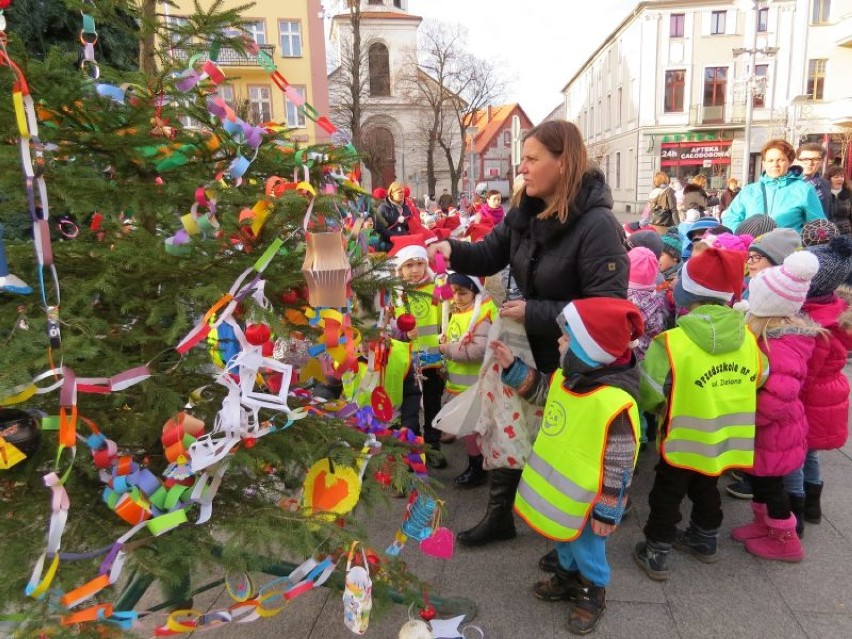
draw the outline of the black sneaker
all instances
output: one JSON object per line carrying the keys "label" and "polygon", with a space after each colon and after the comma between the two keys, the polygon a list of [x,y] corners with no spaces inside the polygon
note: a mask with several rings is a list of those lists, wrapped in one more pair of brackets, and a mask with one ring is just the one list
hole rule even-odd
{"label": "black sneaker", "polygon": [[717,543],[717,533],[709,533],[701,531],[691,525],[685,530],[678,530],[676,533],[676,538],[673,545],[677,549],[689,553],[704,563],[712,564],[718,562]]}
{"label": "black sneaker", "polygon": [[736,469],[732,470],[729,471],[729,472],[731,476],[734,480],[739,482],[744,480],[745,476],[742,470]]}
{"label": "black sneaker", "polygon": [[740,499],[749,500],[753,499],[753,491],[750,483],[744,480],[740,480],[730,484],[725,487],[726,492],[733,497]]}
{"label": "black sneaker", "polygon": [[650,578],[656,581],[666,581],[669,576],[669,571],[667,565],[667,561],[670,549],[670,545],[647,541],[637,543],[634,550],[634,558],[637,564]]}
{"label": "black sneaker", "polygon": [[591,584],[581,578],[579,590],[570,609],[568,624],[568,628],[571,633],[577,635],[585,635],[594,630],[605,610],[605,589]]}
{"label": "black sneaker", "polygon": [[571,601],[575,599],[581,588],[578,571],[568,571],[558,568],[550,577],[534,584],[533,589],[534,596],[544,601],[562,601],[566,600]]}
{"label": "black sneaker", "polygon": [[551,573],[555,573],[559,566],[557,551],[554,549],[541,557],[538,564],[540,569],[545,572]]}

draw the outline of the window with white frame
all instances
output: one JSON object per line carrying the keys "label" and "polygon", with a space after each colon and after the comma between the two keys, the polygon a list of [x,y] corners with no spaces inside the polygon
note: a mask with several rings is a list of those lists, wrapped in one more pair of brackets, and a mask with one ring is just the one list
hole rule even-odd
{"label": "window with white frame", "polygon": [[831,0],[813,0],[811,24],[824,24],[829,22],[830,16],[830,12]]}
{"label": "window with white frame", "polygon": [[[306,117],[303,111],[299,110],[298,106],[285,97],[287,126],[293,128],[304,128],[306,125]],[[303,100],[306,99],[306,90],[304,86],[291,86],[295,91]]]}
{"label": "window with white frame", "polygon": [[757,81],[752,99],[754,108],[764,108],[766,105],[766,99],[769,65],[767,64],[756,64],[754,68],[754,75]]}
{"label": "window with white frame", "polygon": [[727,11],[723,10],[721,11],[711,11],[710,34],[713,35],[726,34],[726,25]]}
{"label": "window with white frame", "polygon": [[254,20],[252,21],[247,21],[243,23],[243,27],[245,30],[253,39],[258,45],[263,45],[267,44],[266,28],[264,20]]}
{"label": "window with white frame", "polygon": [[615,171],[616,174],[615,179],[615,188],[620,190],[621,186],[621,152],[616,152]]}
{"label": "window with white frame", "polygon": [[234,87],[231,85],[223,84],[218,86],[218,96],[227,104],[233,108],[236,108],[235,101],[235,94]]}
{"label": "window with white frame", "polygon": [[763,7],[758,10],[757,25],[757,31],[763,33],[768,32],[769,16],[769,7]]}
{"label": "window with white frame", "polygon": [[302,57],[302,47],[301,24],[299,21],[291,20],[278,20],[281,55],[283,57]]}
{"label": "window with white frame", "polygon": [[272,120],[271,90],[269,86],[265,85],[248,85],[249,99],[249,108],[251,120],[255,123],[267,122]]}
{"label": "window with white frame", "polygon": [[[182,37],[178,32],[181,29],[185,27],[190,23],[187,17],[177,16],[169,16],[166,20],[169,44],[170,47],[175,47],[180,45]],[[185,45],[189,43],[190,38],[186,38],[186,40],[183,44]]]}

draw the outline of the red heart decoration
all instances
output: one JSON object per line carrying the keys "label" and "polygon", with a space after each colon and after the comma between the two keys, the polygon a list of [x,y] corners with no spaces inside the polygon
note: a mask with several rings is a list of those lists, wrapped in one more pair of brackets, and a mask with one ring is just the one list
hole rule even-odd
{"label": "red heart decoration", "polygon": [[440,527],[435,530],[431,536],[421,541],[420,546],[422,552],[427,555],[443,559],[451,559],[454,553],[454,535],[450,529]]}
{"label": "red heart decoration", "polygon": [[507,436],[511,439],[515,438],[516,435],[513,426],[509,425],[503,429]]}
{"label": "red heart decoration", "polygon": [[520,413],[518,412],[514,412],[512,417],[513,421],[517,421],[519,419],[520,415]]}
{"label": "red heart decoration", "polygon": [[429,605],[421,610],[420,616],[424,621],[428,622],[436,617],[436,612],[434,606]]}
{"label": "red heart decoration", "polygon": [[507,459],[508,464],[513,467],[517,465],[519,465],[518,464],[517,460],[513,457],[509,456]]}
{"label": "red heart decoration", "polygon": [[342,479],[337,479],[329,487],[326,483],[327,471],[320,471],[314,479],[313,488],[312,509],[314,513],[321,511],[329,511],[344,499],[349,494],[349,487],[346,481]]}
{"label": "red heart decoration", "polygon": [[388,422],[393,418],[393,408],[392,403],[386,391],[383,386],[378,386],[371,392],[371,406],[376,417],[381,421]]}

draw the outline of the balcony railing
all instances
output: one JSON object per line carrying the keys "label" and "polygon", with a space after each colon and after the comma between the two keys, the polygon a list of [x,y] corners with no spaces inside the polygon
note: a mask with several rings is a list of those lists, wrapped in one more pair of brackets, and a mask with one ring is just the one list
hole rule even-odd
{"label": "balcony railing", "polygon": [[[223,47],[219,51],[217,62],[221,67],[234,67],[261,66],[257,60],[256,56],[241,54],[233,48]],[[175,59],[183,61],[188,60],[190,56],[190,51],[182,48],[175,48],[171,50]],[[271,57],[274,57],[275,45],[266,44],[264,45],[259,45],[261,50],[266,53]],[[201,51],[201,56],[205,61],[208,56],[208,51]]]}
{"label": "balcony railing", "polygon": [[731,106],[727,105],[715,106],[710,106],[696,105],[690,108],[690,126],[694,127],[711,126],[740,125],[744,123],[745,119],[745,106],[741,104],[736,104]]}

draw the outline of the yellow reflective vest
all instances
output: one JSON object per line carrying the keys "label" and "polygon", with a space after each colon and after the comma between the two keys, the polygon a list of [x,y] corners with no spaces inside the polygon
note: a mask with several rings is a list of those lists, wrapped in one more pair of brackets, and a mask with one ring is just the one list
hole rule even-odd
{"label": "yellow reflective vest", "polygon": [[[710,476],[717,476],[731,468],[752,468],[754,459],[755,416],[757,391],[762,373],[761,353],[755,337],[749,330],[739,350],[715,355],[697,348],[680,327],[664,332],[658,339],[664,339],[672,374],[672,387],[665,435],[660,442],[660,454],[670,465],[695,471]],[[683,352],[690,352],[690,357],[684,357]]]}
{"label": "yellow reflective vest", "polygon": [[433,298],[435,286],[432,282],[419,286],[406,294],[407,305],[394,306],[394,316],[398,317],[404,313],[409,312],[415,317],[418,337],[412,341],[413,350],[431,356],[436,360],[430,364],[423,364],[424,368],[440,366],[438,346],[441,327],[441,304],[433,304]]}
{"label": "yellow reflective vest", "polygon": [[[445,388],[449,393],[456,394],[461,393],[477,381],[482,363],[481,361],[461,361],[453,360],[445,356],[447,379]],[[452,314],[449,320],[446,331],[447,341],[451,343],[459,342],[467,332],[474,309],[472,305],[467,311]],[[498,311],[491,299],[487,299],[482,302],[478,318],[475,326],[486,320],[492,322]]]}
{"label": "yellow reflective vest", "polygon": [[411,357],[412,343],[391,339],[389,353],[384,375],[384,387],[391,401],[392,406],[396,409],[400,408],[402,401],[404,379],[409,373],[411,369]]}
{"label": "yellow reflective vest", "polygon": [[616,417],[626,409],[630,420],[638,455],[639,415],[636,400],[625,391],[611,386],[604,386],[585,394],[574,393],[563,386],[564,378],[560,370],[552,378],[545,407],[542,425],[523,471],[515,501],[515,510],[529,526],[544,536],[557,541],[571,541],[580,535],[592,509],[603,488],[604,456],[609,428]]}

